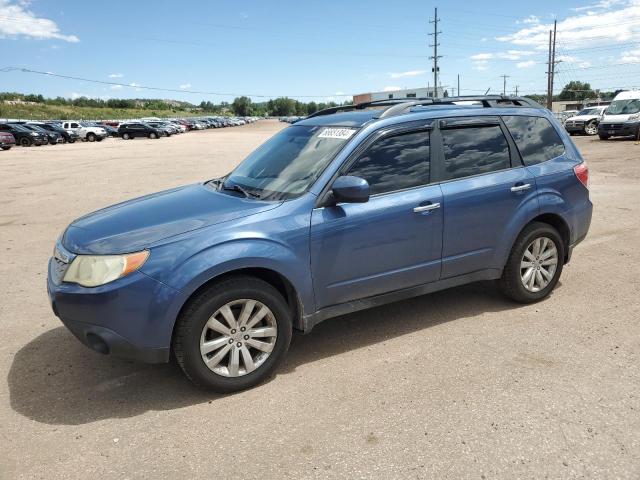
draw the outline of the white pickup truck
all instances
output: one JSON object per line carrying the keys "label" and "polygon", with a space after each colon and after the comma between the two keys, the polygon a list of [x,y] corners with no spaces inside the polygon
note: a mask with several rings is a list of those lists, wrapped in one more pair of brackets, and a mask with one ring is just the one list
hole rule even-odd
{"label": "white pickup truck", "polygon": [[66,121],[62,123],[62,128],[68,131],[77,133],[80,139],[91,142],[100,141],[107,137],[107,133],[105,129],[84,122],[76,121]]}

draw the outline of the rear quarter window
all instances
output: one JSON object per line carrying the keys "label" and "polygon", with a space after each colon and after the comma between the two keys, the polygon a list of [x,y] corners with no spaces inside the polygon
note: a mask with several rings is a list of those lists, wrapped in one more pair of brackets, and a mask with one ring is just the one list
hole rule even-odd
{"label": "rear quarter window", "polygon": [[566,151],[562,140],[555,129],[547,119],[543,117],[521,116],[504,116],[503,120],[507,126],[515,142],[526,166],[535,165],[557,157],[561,155]]}

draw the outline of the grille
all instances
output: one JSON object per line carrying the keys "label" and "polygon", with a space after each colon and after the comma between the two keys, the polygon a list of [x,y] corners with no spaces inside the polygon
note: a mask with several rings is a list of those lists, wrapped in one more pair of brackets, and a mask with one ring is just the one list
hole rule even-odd
{"label": "grille", "polygon": [[68,264],[63,262],[57,258],[53,257],[50,262],[51,270],[51,277],[54,284],[58,285],[61,283],[65,273],[68,267]]}

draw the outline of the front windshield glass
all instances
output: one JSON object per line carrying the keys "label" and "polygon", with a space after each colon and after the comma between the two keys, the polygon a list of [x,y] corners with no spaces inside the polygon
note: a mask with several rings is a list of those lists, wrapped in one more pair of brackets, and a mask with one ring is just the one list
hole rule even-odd
{"label": "front windshield glass", "polygon": [[628,100],[614,100],[611,104],[607,109],[607,114],[610,115],[631,114],[640,113],[640,99],[630,99]]}
{"label": "front windshield glass", "polygon": [[589,115],[597,114],[598,112],[598,110],[597,109],[589,108],[588,109],[584,109],[579,112],[578,113],[576,116]]}
{"label": "front windshield glass", "polygon": [[230,174],[224,179],[223,188],[229,188],[236,185],[252,193],[259,195],[261,199],[276,200],[283,200],[299,196],[309,188],[351,136],[355,133],[356,129],[313,126],[291,126],[281,131],[252,153]]}
{"label": "front windshield glass", "polygon": [[16,131],[27,132],[31,131],[29,130],[31,129],[26,128],[22,125],[18,124],[10,124]]}

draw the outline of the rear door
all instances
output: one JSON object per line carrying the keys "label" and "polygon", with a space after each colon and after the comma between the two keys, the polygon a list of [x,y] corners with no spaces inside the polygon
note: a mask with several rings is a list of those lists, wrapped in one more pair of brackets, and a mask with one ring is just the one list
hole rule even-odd
{"label": "rear door", "polygon": [[521,214],[523,208],[537,209],[536,187],[533,175],[523,166],[514,144],[501,120],[497,117],[482,116],[471,118],[457,118],[443,119],[439,123],[442,146],[442,156],[439,174],[443,196],[444,219],[443,242],[442,279],[489,269],[500,269],[503,265],[503,245],[512,233],[517,216]]}
{"label": "rear door", "polygon": [[321,308],[354,300],[373,296],[438,280],[440,273],[442,230],[442,195],[439,185],[431,183],[430,166],[431,162],[430,131],[424,128],[416,131],[390,132],[376,139],[361,153],[355,155],[344,166],[341,173],[361,177],[369,182],[371,190],[370,201],[359,204],[343,204],[313,209],[311,225],[311,263],[317,307]]}

